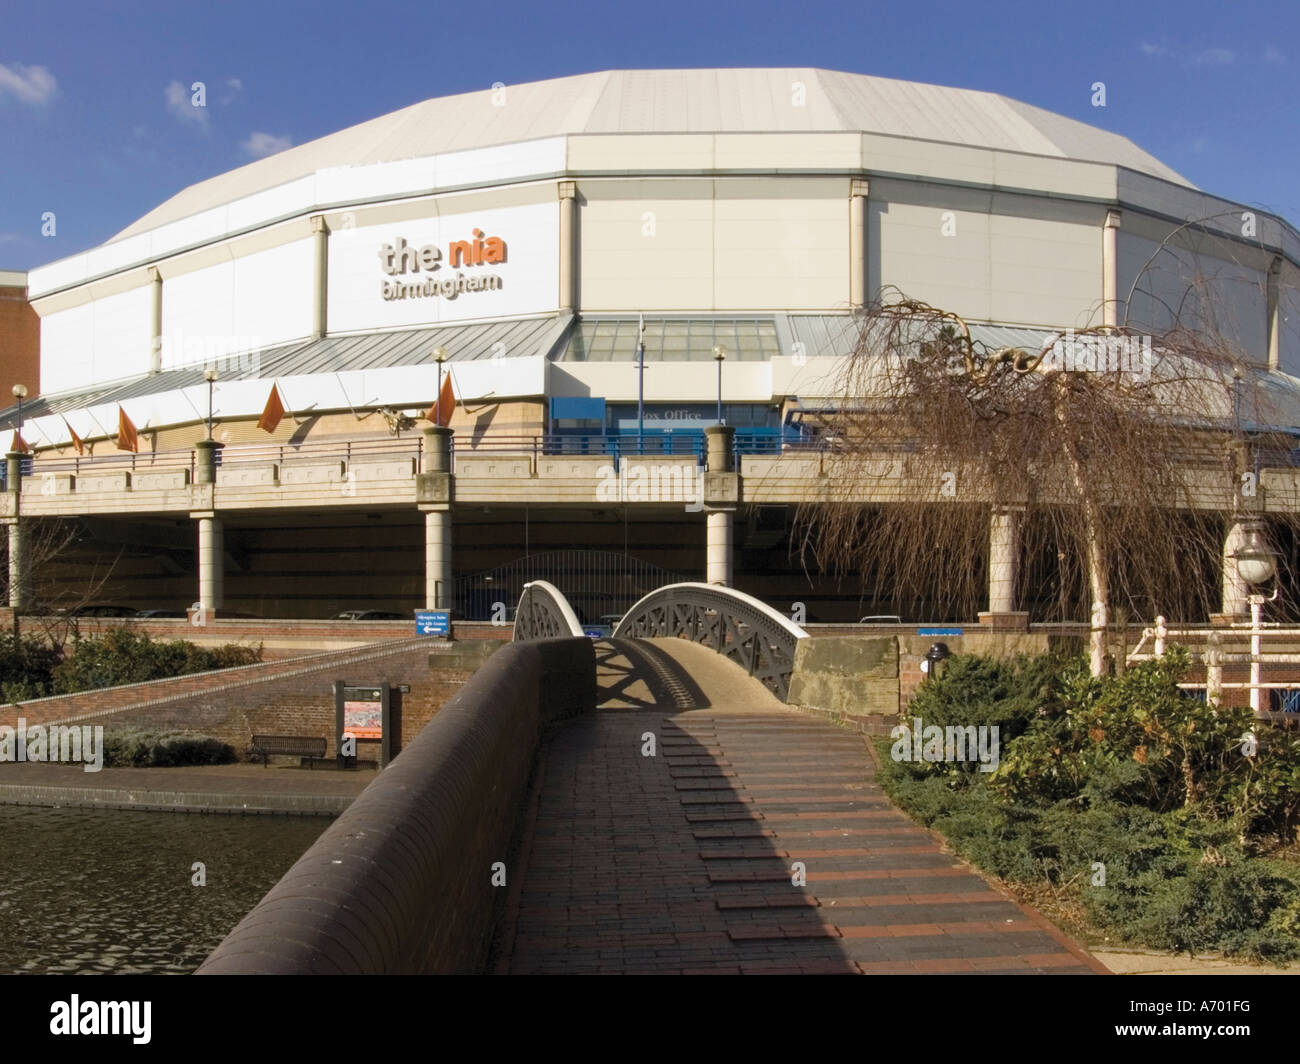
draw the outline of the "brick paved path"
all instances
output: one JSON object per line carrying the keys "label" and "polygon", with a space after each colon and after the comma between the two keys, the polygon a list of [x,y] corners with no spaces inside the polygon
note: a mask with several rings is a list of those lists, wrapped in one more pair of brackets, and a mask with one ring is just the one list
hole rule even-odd
{"label": "brick paved path", "polygon": [[[602,677],[606,698],[600,711],[560,731],[547,747],[509,913],[499,972],[521,973],[949,973],[1086,973],[1106,970],[1043,919],[1014,903],[943,851],[933,837],[896,809],[874,781],[872,761],[859,735],[780,705],[760,686],[712,652],[675,639],[607,648]],[[641,755],[645,732],[655,733],[656,757]],[[797,861],[804,865],[806,886],[792,885]]]}

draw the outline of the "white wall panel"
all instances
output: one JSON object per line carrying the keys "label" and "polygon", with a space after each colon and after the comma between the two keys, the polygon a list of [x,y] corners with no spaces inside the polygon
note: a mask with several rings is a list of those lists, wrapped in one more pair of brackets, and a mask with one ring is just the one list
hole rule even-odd
{"label": "white wall panel", "polygon": [[63,392],[83,387],[93,381],[94,348],[93,305],[88,303],[44,316],[41,320],[41,375],[45,393]]}
{"label": "white wall panel", "polygon": [[94,360],[94,380],[108,381],[147,373],[150,365],[151,333],[151,289],[148,285],[97,300],[93,304]]}
{"label": "white wall panel", "polygon": [[61,392],[144,373],[148,371],[150,343],[150,289],[145,286],[47,315],[41,319],[41,361],[44,392]]}
{"label": "white wall panel", "polygon": [[203,269],[165,279],[163,292],[162,365],[166,369],[195,364],[231,351],[235,342],[234,291],[234,262],[224,262]]}
{"label": "white wall panel", "polygon": [[[307,336],[310,332],[314,281],[313,241],[308,238],[233,260],[234,332],[241,338],[237,351],[252,350]],[[168,294],[164,290],[164,306]]]}

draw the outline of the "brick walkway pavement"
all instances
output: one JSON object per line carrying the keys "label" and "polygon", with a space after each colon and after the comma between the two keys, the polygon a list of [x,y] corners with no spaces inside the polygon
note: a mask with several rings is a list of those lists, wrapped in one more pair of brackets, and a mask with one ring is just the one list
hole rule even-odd
{"label": "brick walkway pavement", "polygon": [[[1017,904],[943,850],[933,836],[897,810],[874,781],[873,764],[860,735],[779,705],[763,688],[712,652],[676,639],[607,649],[601,676],[606,698],[600,711],[565,728],[547,745],[510,906],[499,973],[1086,973],[1106,970],[1039,915]],[[656,757],[642,756],[646,732],[655,733]],[[793,884],[802,864],[806,884]]]}

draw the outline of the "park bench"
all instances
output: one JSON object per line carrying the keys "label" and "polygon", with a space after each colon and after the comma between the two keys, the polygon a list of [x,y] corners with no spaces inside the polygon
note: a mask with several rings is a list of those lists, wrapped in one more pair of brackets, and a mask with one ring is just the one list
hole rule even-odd
{"label": "park bench", "polygon": [[324,759],[327,746],[327,739],[318,737],[298,736],[253,735],[252,740],[252,752],[254,757],[261,756],[265,767],[269,762],[269,755],[297,756],[306,761],[309,768],[313,767],[313,759]]}

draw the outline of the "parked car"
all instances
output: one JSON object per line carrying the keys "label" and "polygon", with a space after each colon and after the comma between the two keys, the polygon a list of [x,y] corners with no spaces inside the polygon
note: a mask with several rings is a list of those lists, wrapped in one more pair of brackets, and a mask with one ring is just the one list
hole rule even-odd
{"label": "parked car", "polygon": [[345,611],[335,615],[332,619],[338,620],[361,621],[388,620],[412,620],[414,616],[390,611],[353,609]]}
{"label": "parked car", "polygon": [[139,618],[146,619],[158,619],[187,618],[189,614],[184,610],[162,609],[151,609],[139,610],[135,615]]}
{"label": "parked car", "polygon": [[67,614],[74,617],[133,617],[138,615],[137,610],[131,607],[103,604],[93,604],[76,607]]}

